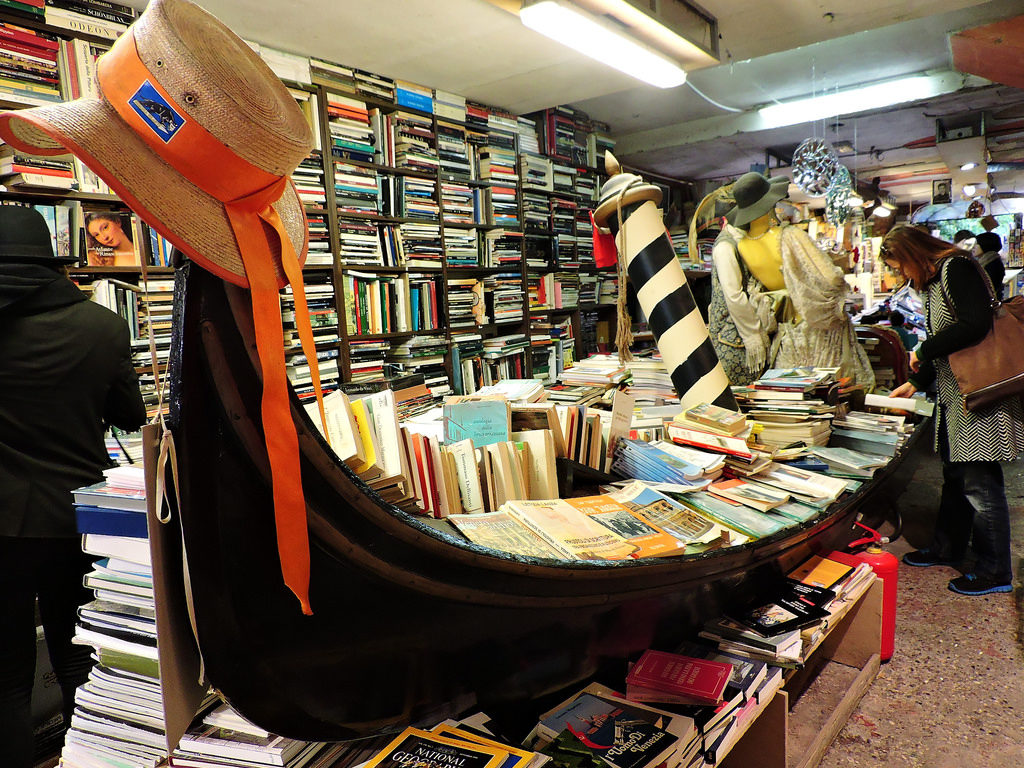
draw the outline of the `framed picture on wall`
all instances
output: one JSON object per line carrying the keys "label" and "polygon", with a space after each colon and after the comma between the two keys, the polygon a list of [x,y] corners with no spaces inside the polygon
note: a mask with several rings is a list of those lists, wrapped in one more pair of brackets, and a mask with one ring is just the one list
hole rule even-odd
{"label": "framed picture on wall", "polygon": [[952,179],[937,179],[932,181],[932,204],[943,204],[951,202],[951,197]]}

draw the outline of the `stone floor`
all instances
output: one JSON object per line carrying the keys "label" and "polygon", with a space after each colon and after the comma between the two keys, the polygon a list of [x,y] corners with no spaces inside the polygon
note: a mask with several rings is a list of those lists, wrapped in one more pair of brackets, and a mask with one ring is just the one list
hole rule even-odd
{"label": "stone floor", "polygon": [[[1022,579],[1024,575],[1024,461],[1003,465],[1012,519],[1016,590],[1012,593],[975,597],[962,596],[947,590],[947,581],[960,573],[947,567],[915,568],[900,564],[895,654],[890,662],[883,664],[878,678],[824,758],[821,768],[1021,768],[1024,764],[1024,651],[1021,644]],[[886,547],[897,556],[927,544],[941,488],[941,466],[936,456],[926,456],[898,501],[904,522],[903,537]]]}

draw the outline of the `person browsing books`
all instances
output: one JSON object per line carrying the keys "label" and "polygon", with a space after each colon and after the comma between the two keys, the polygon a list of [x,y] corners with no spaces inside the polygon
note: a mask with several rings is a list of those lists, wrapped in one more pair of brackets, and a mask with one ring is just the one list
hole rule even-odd
{"label": "person browsing books", "polygon": [[969,543],[977,558],[972,571],[949,581],[948,588],[961,594],[974,595],[1012,591],[1009,513],[1000,461],[1014,460],[1024,449],[1024,410],[1019,397],[1011,397],[981,411],[967,411],[947,355],[979,342],[991,328],[991,309],[986,279],[969,253],[914,227],[903,225],[893,228],[884,239],[879,252],[887,267],[910,281],[923,297],[928,336],[910,355],[911,378],[892,392],[892,397],[907,397],[937,381],[935,444],[943,462],[943,483],[933,538],[925,548],[905,554],[903,561],[909,565],[922,567],[957,564],[965,557]]}
{"label": "person browsing books", "polygon": [[49,654],[61,689],[65,727],[69,725],[76,687],[87,679],[91,648],[72,644],[78,606],[91,599],[82,579],[91,566],[76,529],[71,489],[102,481],[102,468],[111,464],[103,442],[106,424],[133,431],[145,422],[146,410],[131,357],[129,331],[124,319],[88,299],[66,276],[65,261],[54,257],[50,233],[42,214],[26,206],[0,205],[0,398],[0,690],[0,764],[6,768],[32,768],[33,732],[31,705],[36,653],[35,605],[37,597]]}
{"label": "person browsing books", "polygon": [[139,260],[134,243],[128,230],[125,229],[124,222],[127,217],[114,212],[96,212],[86,215],[87,249],[87,258],[90,266],[138,266]]}

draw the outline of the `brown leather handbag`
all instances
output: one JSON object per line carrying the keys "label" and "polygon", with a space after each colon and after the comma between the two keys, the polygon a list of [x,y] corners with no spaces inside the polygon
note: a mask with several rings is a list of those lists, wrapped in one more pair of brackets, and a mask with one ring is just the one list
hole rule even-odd
{"label": "brown leather handbag", "polygon": [[[989,277],[975,259],[970,259],[981,275],[988,291],[993,314],[992,326],[988,333],[976,344],[952,353],[948,357],[951,369],[956,379],[967,410],[976,411],[989,407],[1004,399],[1024,394],[1024,296],[1016,296],[1003,302],[997,298]],[[942,287],[948,305],[952,308],[943,279]]]}

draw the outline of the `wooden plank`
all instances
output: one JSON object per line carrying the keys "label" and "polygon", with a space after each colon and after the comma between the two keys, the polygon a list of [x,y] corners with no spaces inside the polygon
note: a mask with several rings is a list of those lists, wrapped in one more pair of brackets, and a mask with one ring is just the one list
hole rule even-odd
{"label": "wooden plank", "polygon": [[780,689],[750,723],[746,731],[733,746],[723,761],[719,762],[719,768],[743,768],[756,765],[760,768],[786,768],[788,736],[788,693]]}
{"label": "wooden plank", "polygon": [[790,768],[816,768],[832,743],[856,709],[857,705],[876,677],[880,666],[880,655],[876,652],[871,657],[846,692],[806,751],[796,754],[789,762]]}

